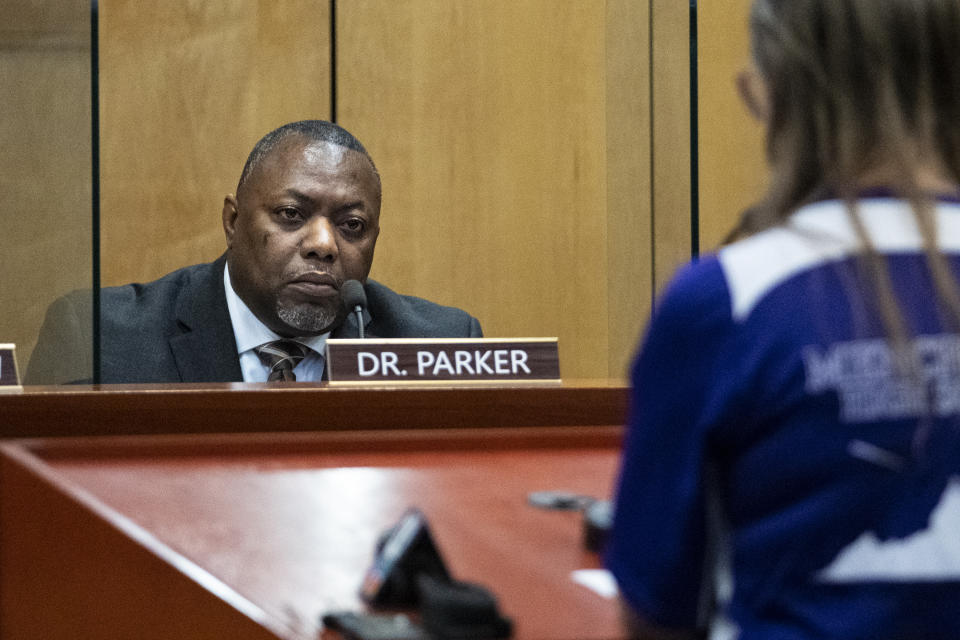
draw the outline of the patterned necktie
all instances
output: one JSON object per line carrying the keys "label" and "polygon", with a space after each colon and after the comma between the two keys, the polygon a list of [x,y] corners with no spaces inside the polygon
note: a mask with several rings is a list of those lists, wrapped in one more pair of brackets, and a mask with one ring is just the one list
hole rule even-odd
{"label": "patterned necktie", "polygon": [[306,356],[308,348],[297,342],[290,340],[280,340],[266,343],[254,348],[262,363],[271,370],[267,381],[297,381],[293,370]]}

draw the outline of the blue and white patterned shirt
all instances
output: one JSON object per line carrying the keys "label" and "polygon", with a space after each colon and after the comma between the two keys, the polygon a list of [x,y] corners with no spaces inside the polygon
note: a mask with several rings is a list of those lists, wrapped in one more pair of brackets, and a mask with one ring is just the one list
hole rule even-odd
{"label": "blue and white patterned shirt", "polygon": [[[873,244],[884,256],[910,339],[898,351],[892,351],[870,280],[856,256],[860,248],[844,203],[833,200],[812,203],[793,214],[787,225],[756,234],[682,269],[660,301],[633,370],[633,396],[613,527],[605,558],[627,602],[652,623],[678,627],[710,626],[712,638],[791,640],[814,638],[960,638],[960,339],[934,289],[910,205],[890,197],[860,199],[858,208]],[[940,245],[956,278],[960,272],[960,201],[944,197],[934,212]]]}

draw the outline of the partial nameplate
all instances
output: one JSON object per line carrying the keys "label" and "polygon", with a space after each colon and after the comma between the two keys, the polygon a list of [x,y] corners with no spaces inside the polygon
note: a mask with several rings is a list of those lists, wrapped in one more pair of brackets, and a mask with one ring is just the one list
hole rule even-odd
{"label": "partial nameplate", "polygon": [[0,344],[0,392],[21,390],[15,353],[15,344]]}
{"label": "partial nameplate", "polygon": [[461,338],[439,339],[331,339],[326,342],[326,362],[328,379],[332,383],[364,384],[453,382],[460,383],[522,382],[545,383],[560,383],[558,340],[554,338],[483,339]]}

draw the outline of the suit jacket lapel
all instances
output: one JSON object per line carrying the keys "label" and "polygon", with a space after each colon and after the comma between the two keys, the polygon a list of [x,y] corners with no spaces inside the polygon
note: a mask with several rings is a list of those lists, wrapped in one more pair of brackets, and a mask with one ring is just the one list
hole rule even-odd
{"label": "suit jacket lapel", "polygon": [[181,291],[176,301],[176,317],[184,332],[169,339],[182,382],[204,382],[243,381],[232,324],[227,306],[223,283],[223,272],[226,262],[225,254],[216,261],[197,270]]}

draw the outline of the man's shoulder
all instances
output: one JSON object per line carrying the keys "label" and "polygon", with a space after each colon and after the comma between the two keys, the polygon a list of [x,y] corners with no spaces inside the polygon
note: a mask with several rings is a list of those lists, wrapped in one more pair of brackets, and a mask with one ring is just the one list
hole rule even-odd
{"label": "man's shoulder", "polygon": [[224,258],[212,262],[183,267],[148,283],[135,283],[102,289],[100,310],[102,375],[104,381],[139,382],[213,381],[228,380],[226,369],[216,369],[222,364],[237,367],[235,343],[223,288]]}
{"label": "man's shoulder", "polygon": [[390,306],[396,309],[402,309],[414,312],[433,313],[441,315],[448,314],[462,316],[470,316],[463,310],[455,307],[439,304],[420,297],[397,293],[385,285],[375,280],[369,279],[365,287],[369,306]]}
{"label": "man's shoulder", "polygon": [[[181,316],[201,314],[195,307],[210,307],[217,304],[212,300],[218,281],[222,290],[222,259],[212,263],[195,265],[179,269],[151,282],[105,287],[99,290],[100,303],[101,359],[104,382],[177,381],[168,343],[170,337],[183,332]],[[92,378],[93,312],[94,292],[88,289],[70,292],[55,300],[48,309],[26,374],[32,384],[56,384]],[[182,313],[183,309],[190,309],[190,314]]]}
{"label": "man's shoulder", "polygon": [[198,264],[180,268],[152,281],[144,283],[137,282],[116,286],[105,287],[101,289],[101,304],[106,308],[113,305],[135,304],[168,301],[172,303],[183,289],[192,283],[201,282],[209,282],[211,278],[216,276],[218,265],[221,278],[223,264],[222,259],[214,262]]}
{"label": "man's shoulder", "polygon": [[482,335],[478,320],[462,309],[435,303],[420,297],[401,294],[374,280],[368,280],[365,286],[368,309],[372,317],[369,330],[372,335],[385,338],[404,337],[478,337]]}

